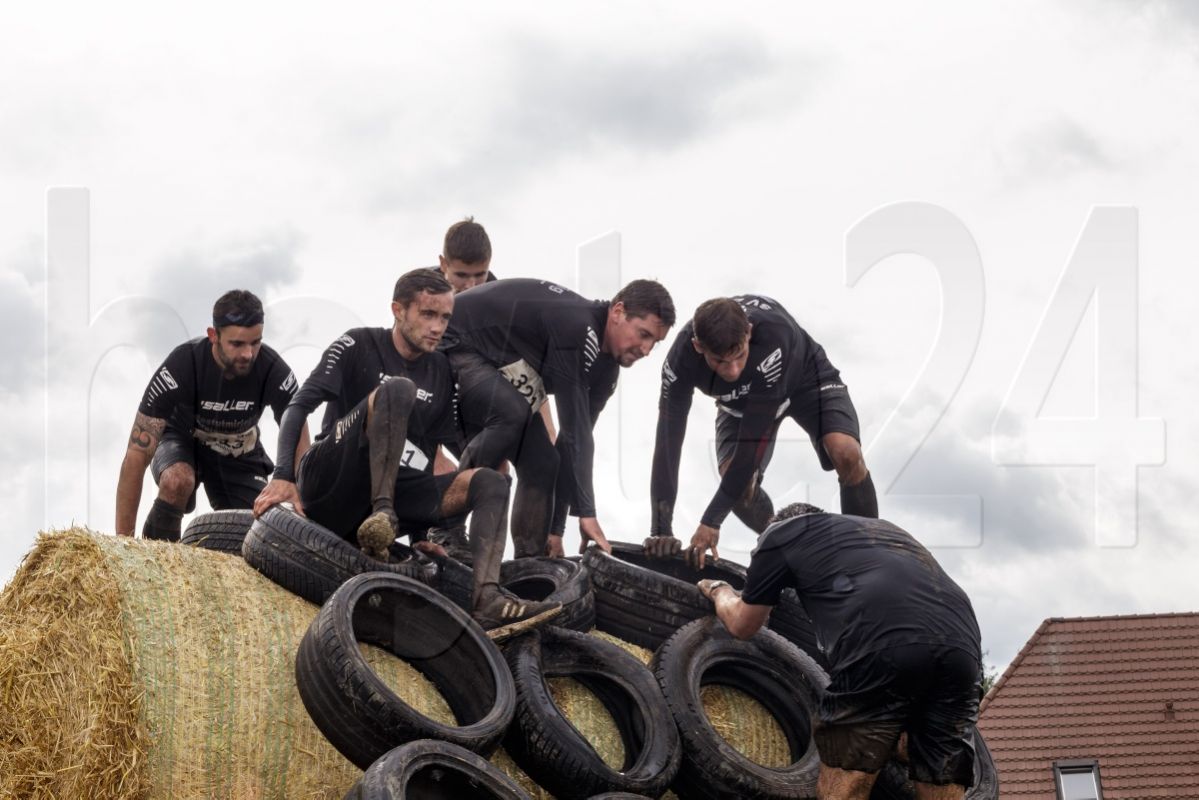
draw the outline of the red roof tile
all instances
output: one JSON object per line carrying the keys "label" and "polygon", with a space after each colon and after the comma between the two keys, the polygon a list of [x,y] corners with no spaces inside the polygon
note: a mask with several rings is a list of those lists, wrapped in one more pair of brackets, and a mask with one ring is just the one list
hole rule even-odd
{"label": "red roof tile", "polygon": [[997,766],[1003,797],[1056,800],[1052,762],[1064,759],[1098,759],[1105,800],[1144,798],[1199,798],[1199,612],[1045,620],[982,702],[979,725]]}

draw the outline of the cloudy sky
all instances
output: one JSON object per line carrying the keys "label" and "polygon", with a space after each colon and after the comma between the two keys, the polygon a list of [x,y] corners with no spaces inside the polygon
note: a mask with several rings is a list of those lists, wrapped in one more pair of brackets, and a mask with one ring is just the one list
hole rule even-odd
{"label": "cloudy sky", "polygon": [[[445,226],[472,213],[490,230],[500,276],[534,276],[599,293],[629,277],[655,277],[669,286],[683,315],[712,295],[757,291],[779,298],[831,355],[855,396],[883,513],[923,539],[973,598],[993,665],[1006,665],[1044,617],[1199,610],[1195,492],[1199,360],[1186,319],[1196,310],[1199,17],[1185,2],[1109,2],[1079,6],[1062,2],[863,4],[800,10],[791,4],[604,4],[356,5],[332,18],[312,8],[207,4],[189,13],[152,4],[27,7],[0,26],[0,405],[9,430],[1,440],[0,580],[7,580],[41,528],[81,523],[111,531],[117,470],[138,399],[153,368],[175,343],[203,332],[213,298],[233,285],[254,289],[271,304],[266,337],[305,375],[326,343],[352,324],[387,324],[391,283],[403,269],[434,262]],[[621,396],[600,421],[597,485],[602,521],[612,539],[641,540],[648,524],[648,470],[661,350],[623,374]],[[835,479],[821,471],[801,431],[786,426],[765,485],[777,500],[806,499],[835,508]],[[677,526],[691,530],[714,488],[710,403],[694,406]],[[78,241],[78,226],[48,232],[47,189],[87,188],[90,262],[67,259],[48,277],[47,243]],[[724,528],[722,554],[744,560],[753,539],[734,519]]]}

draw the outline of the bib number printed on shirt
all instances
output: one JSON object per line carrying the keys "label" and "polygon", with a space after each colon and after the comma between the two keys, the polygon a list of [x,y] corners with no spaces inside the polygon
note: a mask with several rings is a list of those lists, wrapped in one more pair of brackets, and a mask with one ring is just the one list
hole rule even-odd
{"label": "bib number printed on shirt", "polygon": [[195,429],[194,434],[196,439],[215,452],[223,456],[239,457],[252,450],[257,445],[257,430],[253,428],[243,433],[223,434]]}
{"label": "bib number printed on shirt", "polygon": [[547,396],[542,379],[538,373],[527,361],[522,359],[499,369],[500,374],[511,383],[528,403],[535,414],[540,408],[547,401]]}

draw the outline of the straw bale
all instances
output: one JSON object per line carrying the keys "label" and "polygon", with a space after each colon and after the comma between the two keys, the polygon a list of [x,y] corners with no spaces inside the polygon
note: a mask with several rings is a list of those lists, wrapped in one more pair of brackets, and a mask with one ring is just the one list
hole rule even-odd
{"label": "straw bale", "polygon": [[709,684],[701,687],[701,699],[706,715],[714,730],[742,755],[760,765],[773,768],[784,768],[790,766],[793,762],[785,733],[773,715],[759,702],[747,693],[729,686],[717,684]]}
{"label": "straw bale", "polygon": [[[262,577],[237,557],[186,546],[121,538],[74,529],[42,536],[0,598],[0,718],[8,722],[0,731],[0,797],[41,798],[87,797],[96,800],[175,798],[341,798],[362,773],[330,746],[303,709],[294,680],[295,649],[318,609]],[[444,701],[415,670],[378,648],[365,648],[368,660],[408,703],[434,716]]]}

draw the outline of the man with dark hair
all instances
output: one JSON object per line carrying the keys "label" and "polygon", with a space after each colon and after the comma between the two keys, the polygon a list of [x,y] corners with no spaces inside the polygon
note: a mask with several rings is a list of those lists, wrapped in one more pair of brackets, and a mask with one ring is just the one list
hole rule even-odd
{"label": "man with dark hair", "polygon": [[761,533],[774,509],[761,484],[783,416],[792,418],[808,433],[824,470],[837,470],[843,513],[878,517],[877,495],[862,455],[856,411],[837,369],[829,362],[823,350],[776,301],[758,294],[716,299],[703,303],[679,332],[664,362],[651,484],[651,536],[644,542],[648,554],[663,557],[681,549],[672,526],[680,457],[694,390],[716,398],[716,445],[721,482],[691,540],[688,555],[702,568],[708,549],[716,557],[720,527],[730,510],[753,531]]}
{"label": "man with dark hair", "polygon": [[979,629],[969,598],[912,536],[887,521],[826,513],[811,505],[796,503],[780,512],[759,539],[740,595],[724,581],[704,580],[697,585],[714,602],[716,613],[730,633],[745,640],[762,628],[784,588],[796,589],[831,665],[830,683],[820,703],[813,735],[822,760],[817,795],[826,800],[866,799],[878,774],[906,733],[908,762],[918,798],[929,800],[960,800],[973,781],[973,725],[977,719],[982,669]]}
{"label": "man with dark hair", "polygon": [[496,276],[490,272],[490,262],[492,253],[490,240],[485,229],[470,216],[454,224],[446,232],[438,266],[430,268],[439,271],[451,285],[456,294],[477,285],[496,280]]}
{"label": "man with dark hair", "polygon": [[[213,307],[213,324],[206,335],[177,346],[157,369],[143,395],[120,470],[116,496],[116,533],[132,537],[147,466],[160,490],[143,524],[142,538],[179,540],[182,516],[195,508],[197,486],[202,484],[214,510],[249,508],[272,471],[272,464],[260,442],[258,422],[266,407],[272,407],[277,422],[296,390],[296,378],[277,352],[262,343],[264,313],[260,299],[246,290],[233,290],[221,296]],[[292,445],[301,454],[308,446],[307,428],[301,430]]]}
{"label": "man with dark hair", "polygon": [[[452,517],[471,513],[470,538],[474,571],[473,617],[497,640],[555,616],[561,609],[561,603],[524,601],[500,589],[498,581],[505,540],[509,490],[507,478],[488,468],[466,468],[434,475],[433,461],[444,458],[439,447],[457,440],[453,380],[446,357],[437,350],[456,302],[450,284],[441,275],[423,268],[406,273],[396,282],[391,307],[394,322],[391,328],[353,328],[331,344],[284,414],[280,432],[280,453],[273,478],[253,506],[257,515],[279,502],[291,502],[297,510],[381,560],[388,560],[388,547],[401,532],[410,535],[417,550],[443,555],[439,547],[424,540],[426,529]],[[327,403],[321,434],[298,466],[286,456],[305,418],[322,403]]]}
{"label": "man with dark hair", "polygon": [[[588,300],[553,283],[530,279],[509,279],[481,286],[459,295],[443,346],[458,379],[459,410],[468,441],[459,465],[497,467],[506,459],[514,464],[518,480],[511,525],[517,557],[563,554],[562,539],[568,507],[578,518],[583,547],[590,540],[610,549],[597,517],[592,483],[593,425],[615,388],[619,370],[641,359],[665,336],[675,319],[674,306],[666,289],[654,281],[634,280],[609,302]],[[538,412],[549,396],[554,396],[561,430],[553,445]]]}

